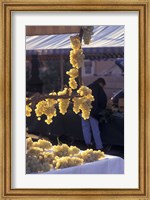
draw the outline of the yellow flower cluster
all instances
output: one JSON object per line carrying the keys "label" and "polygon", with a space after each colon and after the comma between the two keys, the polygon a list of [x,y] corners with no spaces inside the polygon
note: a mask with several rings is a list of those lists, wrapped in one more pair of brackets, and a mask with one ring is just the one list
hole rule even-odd
{"label": "yellow flower cluster", "polygon": [[51,169],[51,165],[49,163],[45,162],[44,163],[40,162],[40,161],[37,156],[27,154],[26,157],[26,173],[29,174],[35,172],[33,173],[38,172],[45,172],[50,170]]}
{"label": "yellow flower cluster", "polygon": [[38,147],[33,147],[31,146],[28,151],[27,154],[31,156],[39,156],[43,151],[43,149]]}
{"label": "yellow flower cluster", "polygon": [[74,67],[65,73],[68,74],[70,76],[69,81],[69,85],[72,89],[76,89],[77,87],[78,86],[76,81],[75,78],[77,78],[79,74],[78,69],[82,66],[84,58],[83,50],[81,49],[81,45],[80,38],[77,34],[77,36],[71,36],[70,38],[71,42],[71,46],[73,50],[70,51],[70,62],[72,65]]}
{"label": "yellow flower cluster", "polygon": [[73,105],[73,110],[77,115],[80,111],[80,107],[81,99],[79,97],[75,97],[72,99]]}
{"label": "yellow flower cluster", "polygon": [[81,97],[80,109],[82,113],[82,116],[84,120],[89,119],[90,113],[92,106],[91,107],[91,102],[87,97],[86,95],[85,97]]}
{"label": "yellow flower cluster", "polygon": [[32,147],[38,147],[44,149],[51,149],[52,145],[51,142],[41,139],[39,139],[38,142],[36,142],[32,143]]}
{"label": "yellow flower cluster", "polygon": [[81,47],[80,38],[77,34],[76,36],[72,36],[70,37],[71,45],[72,49],[80,49]]}
{"label": "yellow flower cluster", "polygon": [[68,99],[59,98],[61,99],[58,99],[59,112],[63,115],[65,115],[67,113],[67,109],[68,109],[70,103],[70,99],[66,98]]}
{"label": "yellow flower cluster", "polygon": [[57,101],[53,99],[45,99],[47,100],[43,100],[39,102],[36,106],[35,112],[37,117],[38,117],[38,120],[42,119],[40,118],[42,115],[46,115],[47,117],[48,118],[44,121],[48,124],[52,123],[53,120],[52,119],[55,115],[56,117],[56,109],[55,107],[57,103]]}
{"label": "yellow flower cluster", "polygon": [[83,39],[85,44],[89,44],[91,40],[91,36],[93,35],[93,31],[94,27],[92,26],[84,26],[82,27],[83,31]]}
{"label": "yellow flower cluster", "polygon": [[80,153],[79,153],[78,157],[84,160],[84,162],[91,162],[96,161],[105,157],[104,152],[100,151],[101,150],[95,151],[92,150],[94,149],[88,149],[84,151]]}
{"label": "yellow flower cluster", "polygon": [[77,91],[77,92],[80,96],[84,96],[91,95],[92,94],[92,90],[86,86],[84,86],[82,85]]}
{"label": "yellow flower cluster", "polygon": [[56,169],[60,169],[69,167],[76,166],[83,164],[83,159],[81,159],[77,157],[72,157],[66,156],[68,157],[63,157],[59,158],[61,157],[56,157],[53,163],[54,163],[55,170]]}
{"label": "yellow flower cluster", "polygon": [[69,156],[69,146],[67,144],[63,144],[61,145],[54,145],[53,147],[53,151],[55,155],[56,156],[61,157],[65,156]]}
{"label": "yellow flower cluster", "polygon": [[72,93],[72,89],[70,88],[65,87],[63,90],[58,92],[58,96],[67,95],[67,93],[70,97]]}
{"label": "yellow flower cluster", "polygon": [[67,74],[72,78],[77,78],[79,74],[78,69],[74,68],[71,69],[65,73]]}
{"label": "yellow flower cluster", "polygon": [[26,161],[26,173],[39,172],[45,172],[50,170],[51,168],[52,170],[53,165],[52,163],[54,159],[54,154],[53,152],[49,152],[43,151],[49,149],[53,146],[52,145],[51,142],[44,140],[39,139],[37,142],[33,142],[31,138],[27,138],[29,139],[26,139],[27,146]]}
{"label": "yellow flower cluster", "polygon": [[27,106],[26,104],[26,116],[28,117],[32,116],[31,115],[32,110],[30,106],[32,104],[28,104]]}
{"label": "yellow flower cluster", "polygon": [[[59,112],[64,115],[65,114],[66,114],[68,108],[70,103],[70,98],[65,98],[67,99],[63,98],[60,98],[57,100],[59,108]],[[70,97],[72,93],[72,89],[70,88],[64,88],[64,90],[63,91],[59,91],[58,94],[58,96],[65,95],[67,95],[67,93]]]}
{"label": "yellow flower cluster", "polygon": [[75,146],[70,146],[70,148],[67,144],[63,144],[61,145],[56,145],[52,147],[54,148],[52,148],[55,155],[55,156],[62,157],[67,156],[71,156],[75,154],[79,153],[80,149]]}
{"label": "yellow flower cluster", "polygon": [[30,137],[26,139],[27,149],[29,149],[33,151],[33,155],[34,154],[34,150],[37,151],[39,151],[39,153],[44,150],[48,150],[52,148],[52,143],[51,142],[44,139],[40,139],[36,142],[33,142],[31,137]]}
{"label": "yellow flower cluster", "polygon": [[48,94],[51,95],[56,96],[58,94],[56,92],[52,92]]}
{"label": "yellow flower cluster", "polygon": [[70,146],[69,151],[70,156],[74,156],[74,155],[79,153],[80,151],[80,149],[75,146]]}
{"label": "yellow flower cluster", "polygon": [[93,100],[94,102],[94,97],[92,96],[92,92],[90,88],[89,90],[89,88],[85,86],[81,86],[77,91],[77,93],[81,96],[79,97],[75,97],[72,99],[73,103],[73,110],[76,114],[80,112],[81,110],[83,119],[89,119],[90,113],[92,107],[91,103],[92,103]]}
{"label": "yellow flower cluster", "polygon": [[75,79],[71,77],[70,79],[69,77],[69,85],[72,89],[76,89],[78,85],[77,84],[76,80]]}
{"label": "yellow flower cluster", "polygon": [[33,142],[31,137],[27,138],[26,141],[27,149],[30,149],[31,145],[32,147]]}
{"label": "yellow flower cluster", "polygon": [[70,62],[74,68],[79,69],[81,67],[82,67],[85,56],[84,57],[83,50],[81,49],[74,49],[70,51]]}
{"label": "yellow flower cluster", "polygon": [[44,161],[49,163],[52,164],[55,157],[53,152],[45,152],[44,150],[43,155],[43,157]]}

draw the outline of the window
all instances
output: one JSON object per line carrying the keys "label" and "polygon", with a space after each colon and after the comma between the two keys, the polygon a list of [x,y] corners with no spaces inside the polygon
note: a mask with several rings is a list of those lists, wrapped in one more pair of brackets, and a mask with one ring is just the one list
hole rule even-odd
{"label": "window", "polygon": [[94,73],[94,61],[89,60],[85,60],[84,63],[84,65],[82,69],[82,76],[87,76],[95,74]]}

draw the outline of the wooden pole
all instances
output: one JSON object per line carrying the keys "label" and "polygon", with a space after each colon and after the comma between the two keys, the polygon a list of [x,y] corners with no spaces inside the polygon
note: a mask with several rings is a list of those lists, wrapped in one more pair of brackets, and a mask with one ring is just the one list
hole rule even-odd
{"label": "wooden pole", "polygon": [[64,75],[63,62],[63,55],[60,55],[60,75],[61,81],[60,79],[61,83],[61,90],[63,90],[64,84]]}

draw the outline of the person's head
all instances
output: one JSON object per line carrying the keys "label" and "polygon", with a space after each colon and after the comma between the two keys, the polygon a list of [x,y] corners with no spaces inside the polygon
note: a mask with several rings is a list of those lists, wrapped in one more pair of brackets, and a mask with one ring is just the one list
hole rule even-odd
{"label": "person's head", "polygon": [[105,80],[102,78],[98,78],[96,81],[103,89],[106,84]]}

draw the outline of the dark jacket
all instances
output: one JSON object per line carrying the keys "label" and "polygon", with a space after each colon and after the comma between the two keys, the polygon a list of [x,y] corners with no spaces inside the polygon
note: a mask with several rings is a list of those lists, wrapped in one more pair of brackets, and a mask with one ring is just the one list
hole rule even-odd
{"label": "dark jacket", "polygon": [[99,84],[99,83],[95,81],[96,82],[94,82],[88,86],[92,91],[92,95],[93,95],[95,100],[92,103],[92,109],[90,115],[96,119],[98,120],[99,118],[99,113],[106,108],[107,102],[107,97],[103,89]]}

